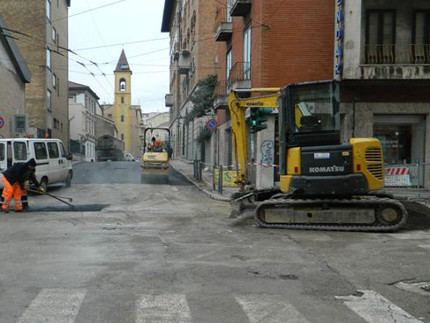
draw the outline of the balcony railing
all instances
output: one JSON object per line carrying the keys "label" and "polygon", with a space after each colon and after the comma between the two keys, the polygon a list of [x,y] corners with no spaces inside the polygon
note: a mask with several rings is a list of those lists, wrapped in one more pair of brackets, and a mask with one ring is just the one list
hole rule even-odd
{"label": "balcony railing", "polygon": [[225,80],[221,80],[223,81],[218,81],[214,90],[214,108],[217,109],[226,108],[227,106],[227,100],[228,92],[227,81]]}
{"label": "balcony railing", "polygon": [[224,41],[229,40],[232,36],[232,21],[230,16],[228,15],[227,10],[225,7],[218,7],[216,12],[215,19],[214,29],[215,39],[217,41]]}
{"label": "balcony railing", "polygon": [[365,50],[365,64],[415,64],[417,65],[430,64],[430,44],[415,44],[400,46],[402,45],[386,44],[383,45],[366,45]]}
{"label": "balcony railing", "polygon": [[233,16],[245,16],[250,12],[252,5],[252,0],[229,0],[230,15]]}
{"label": "balcony railing", "polygon": [[236,62],[232,67],[229,75],[228,82],[228,86],[231,87],[233,83],[243,81],[249,81],[251,78],[251,66],[250,62]]}
{"label": "balcony railing", "polygon": [[217,97],[227,96],[228,91],[227,87],[227,83],[224,79],[223,81],[218,81],[215,87],[214,91],[214,95]]}

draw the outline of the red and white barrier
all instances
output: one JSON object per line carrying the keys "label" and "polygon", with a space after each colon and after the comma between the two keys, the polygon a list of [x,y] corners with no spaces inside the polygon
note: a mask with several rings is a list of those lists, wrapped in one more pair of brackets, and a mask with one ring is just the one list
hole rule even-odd
{"label": "red and white barrier", "polygon": [[385,169],[385,186],[398,187],[405,187],[412,186],[412,184],[410,178],[409,167],[403,166],[387,166]]}
{"label": "red and white barrier", "polygon": [[256,166],[267,167],[271,167],[276,168],[280,166],[274,164],[268,163],[248,163],[249,166]]}

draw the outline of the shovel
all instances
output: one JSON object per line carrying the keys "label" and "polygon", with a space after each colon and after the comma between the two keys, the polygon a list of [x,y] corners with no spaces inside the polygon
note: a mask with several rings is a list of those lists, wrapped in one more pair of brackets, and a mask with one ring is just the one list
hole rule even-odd
{"label": "shovel", "polygon": [[46,192],[45,193],[41,193],[35,190],[29,189],[27,189],[27,191],[39,194],[40,195],[47,195],[60,201],[72,207],[72,208],[75,207],[71,204],[63,200],[62,198],[68,199],[68,200],[72,201],[72,198],[63,197],[61,198],[57,196],[50,194]]}

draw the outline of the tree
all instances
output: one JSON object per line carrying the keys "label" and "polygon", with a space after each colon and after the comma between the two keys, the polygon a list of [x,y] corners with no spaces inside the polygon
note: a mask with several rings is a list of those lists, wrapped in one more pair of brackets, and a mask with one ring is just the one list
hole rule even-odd
{"label": "tree", "polygon": [[196,118],[204,116],[208,110],[212,108],[213,104],[214,94],[215,87],[217,83],[217,75],[209,75],[204,79],[200,80],[197,84],[196,89],[190,95],[190,100],[193,105],[192,110],[185,117],[185,122],[189,122]]}

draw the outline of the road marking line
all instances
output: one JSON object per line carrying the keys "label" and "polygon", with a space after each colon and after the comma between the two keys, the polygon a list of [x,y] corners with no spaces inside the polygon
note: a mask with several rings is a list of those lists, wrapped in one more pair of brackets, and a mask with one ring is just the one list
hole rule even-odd
{"label": "road marking line", "polygon": [[83,300],[87,292],[85,289],[43,289],[31,303],[22,316],[18,319],[17,323],[32,323],[36,322],[53,323],[73,323],[78,313]]}
{"label": "road marking line", "polygon": [[361,290],[357,292],[364,293],[360,296],[336,296],[336,299],[343,300],[345,305],[361,317],[367,322],[390,323],[396,322],[409,323],[421,323],[423,322],[417,319],[376,292],[371,290]]}
{"label": "road marking line", "polygon": [[237,301],[241,306],[251,323],[257,323],[261,322],[268,323],[276,323],[280,322],[287,323],[309,323],[309,321],[297,310],[281,296],[263,295],[245,295],[235,297]]}
{"label": "road marking line", "polygon": [[177,294],[147,295],[141,295],[136,304],[137,318],[136,323],[165,323],[172,322],[190,323],[192,322],[190,309],[187,301],[185,295]]}

